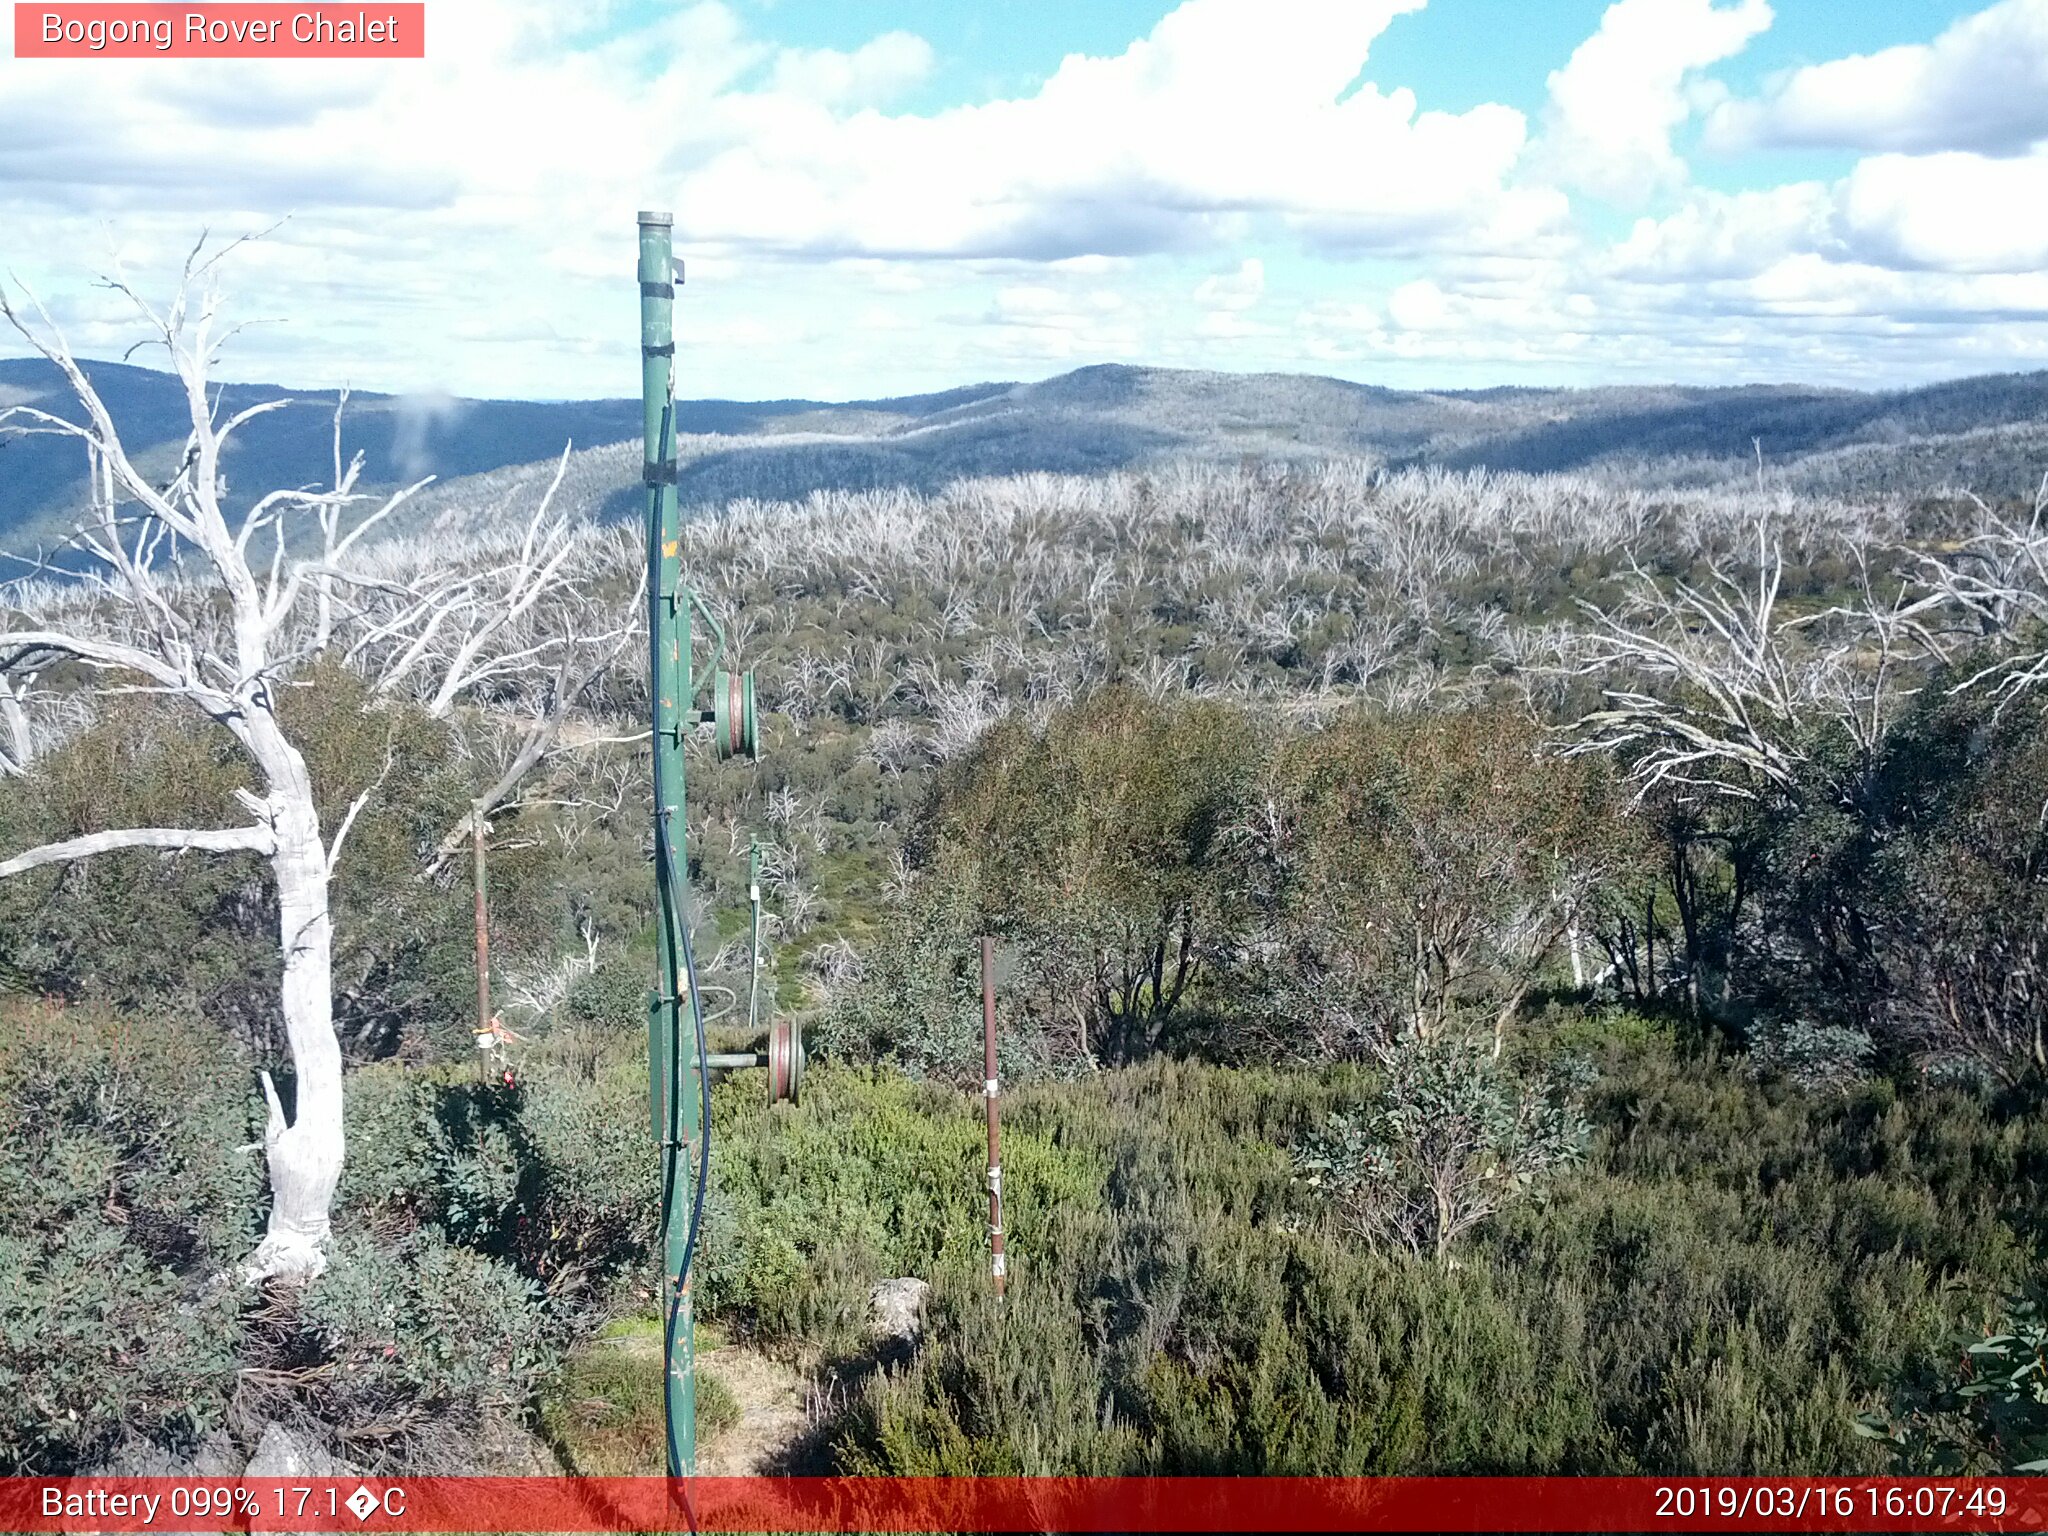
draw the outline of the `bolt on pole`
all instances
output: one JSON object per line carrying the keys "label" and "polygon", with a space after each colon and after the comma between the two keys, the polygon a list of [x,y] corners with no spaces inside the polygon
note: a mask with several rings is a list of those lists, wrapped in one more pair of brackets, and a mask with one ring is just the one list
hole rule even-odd
{"label": "bolt on pole", "polygon": [[980,942],[983,1020],[989,1204],[989,1224],[991,1244],[991,1271],[994,1293],[999,1303],[1004,1298],[1006,1274],[1001,1189],[999,1100],[994,983],[994,940],[984,936]]}
{"label": "bolt on pole", "polygon": [[694,1325],[688,1247],[692,1202],[691,1157],[703,1155],[696,1036],[682,1027],[688,1005],[686,914],[687,863],[683,742],[692,695],[690,598],[682,586],[676,479],[673,218],[663,211],[638,214],[643,409],[643,482],[647,490],[646,532],[649,561],[650,678],[653,699],[651,745],[654,758],[656,867],[660,917],[657,927],[658,988],[650,1003],[650,1096],[652,1125],[671,1175],[664,1178],[664,1307],[667,1317],[664,1397],[670,1477],[689,1476],[695,1469]]}

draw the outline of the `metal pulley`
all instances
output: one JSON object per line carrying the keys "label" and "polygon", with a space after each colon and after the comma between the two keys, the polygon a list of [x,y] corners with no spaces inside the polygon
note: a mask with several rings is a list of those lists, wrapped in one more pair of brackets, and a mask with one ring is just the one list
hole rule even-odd
{"label": "metal pulley", "polygon": [[754,674],[749,670],[736,672],[719,669],[714,672],[711,687],[714,754],[720,761],[739,757],[751,762],[759,759],[759,743]]}
{"label": "metal pulley", "polygon": [[772,1023],[769,1034],[768,1067],[769,1100],[771,1104],[779,1102],[799,1103],[802,1078],[806,1061],[806,1055],[797,1023],[792,1019],[777,1019]]}
{"label": "metal pulley", "polygon": [[798,1025],[794,1020],[778,1019],[769,1027],[766,1052],[713,1052],[705,1058],[708,1068],[723,1070],[742,1070],[765,1066],[767,1071],[769,1101],[771,1105],[779,1102],[799,1103],[806,1056]]}
{"label": "metal pulley", "polygon": [[[733,1053],[709,1054],[705,1063],[712,1068],[743,1069],[764,1065],[767,1070],[769,1103],[798,1103],[806,1058],[799,1027],[794,1019],[778,1018],[767,1023],[767,1053]],[[761,949],[761,889],[762,855],[757,840],[749,847],[750,965],[748,1020],[750,1028],[759,1028],[763,1008]],[[751,708],[751,675],[746,675],[745,705]],[[727,674],[718,674],[722,688]]]}

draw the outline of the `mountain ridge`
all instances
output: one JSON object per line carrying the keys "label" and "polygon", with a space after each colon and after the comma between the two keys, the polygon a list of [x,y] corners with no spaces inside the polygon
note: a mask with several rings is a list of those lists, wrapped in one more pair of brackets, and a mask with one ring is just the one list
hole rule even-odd
{"label": "mountain ridge", "polygon": [[[1602,469],[1667,480],[1733,475],[1757,450],[1787,475],[1810,457],[1841,490],[1931,491],[1953,469],[1990,475],[1989,495],[2023,495],[2048,455],[2048,371],[1981,375],[1907,389],[1870,391],[1788,384],[1608,386],[1409,390],[1312,374],[1234,373],[1097,363],[1033,382],[987,381],[924,394],[845,400],[679,400],[683,500],[696,506],[741,497],[788,499],[821,489],[935,488],[961,476],[1034,471],[1093,473],[1185,457],[1366,457],[1393,467],[1551,471]],[[573,442],[578,468],[567,502],[587,516],[622,516],[637,506],[638,399],[511,401],[409,396],[352,392],[344,425],[345,451],[365,453],[364,489],[375,493],[430,473],[439,479],[408,527],[485,519],[501,481],[524,482]],[[293,404],[247,423],[229,460],[231,486],[259,490],[331,480],[333,391],[236,382],[217,387],[224,411],[277,399]],[[0,443],[0,550],[21,551],[60,540],[79,505],[85,464],[77,445],[58,436],[13,436]],[[170,472],[186,431],[183,394],[171,375],[134,364],[84,361],[145,473]],[[0,405],[30,404],[74,420],[78,411],[53,366],[36,358],[0,360]],[[1985,428],[2013,428],[1987,462]],[[1948,438],[1976,445],[1944,454]]]}

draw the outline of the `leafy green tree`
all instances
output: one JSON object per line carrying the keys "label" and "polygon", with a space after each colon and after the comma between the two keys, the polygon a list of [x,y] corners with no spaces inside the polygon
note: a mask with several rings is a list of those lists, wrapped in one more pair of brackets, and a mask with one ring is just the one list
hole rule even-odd
{"label": "leafy green tree", "polygon": [[1956,700],[1924,727],[1901,731],[1892,755],[1918,783],[1918,811],[1872,866],[1872,902],[1881,923],[1879,945],[1890,984],[1877,1009],[1877,1025],[1892,1038],[1969,1060],[1997,1079],[2012,1084],[2048,1077],[2048,787],[2048,703],[2038,692],[1988,712],[1975,695]]}
{"label": "leafy green tree", "polygon": [[1868,1030],[1894,1054],[1959,1058],[1998,1081],[2014,1085],[2048,1072],[2048,825],[2042,787],[2048,776],[2048,702],[2026,695],[2001,703],[1979,690],[1955,690],[1938,676],[1881,743],[1857,793],[1847,799],[1814,799],[1778,818],[1766,843],[1755,946],[1762,1002],[1781,1012]]}
{"label": "leafy green tree", "polygon": [[1037,1035],[1066,1039],[1088,1060],[1126,1063],[1156,1050],[1206,978],[1231,955],[1245,911],[1230,879],[1229,843],[1267,726],[1253,713],[1210,702],[1159,703],[1129,688],[1113,687],[1053,713],[1039,730],[1013,718],[989,730],[973,752],[944,772],[910,845],[917,863],[971,889],[976,920],[1021,950],[1015,1001]]}
{"label": "leafy green tree", "polygon": [[1435,1038],[1470,1020],[1492,1030],[1496,1043],[1576,920],[1636,854],[1603,765],[1550,755],[1534,722],[1503,709],[1430,716],[1381,716],[1359,711],[1287,741],[1253,829],[1250,883],[1263,913],[1245,976],[1245,1009],[1269,1008],[1263,1037],[1284,1054],[1352,1053],[1409,1034]]}

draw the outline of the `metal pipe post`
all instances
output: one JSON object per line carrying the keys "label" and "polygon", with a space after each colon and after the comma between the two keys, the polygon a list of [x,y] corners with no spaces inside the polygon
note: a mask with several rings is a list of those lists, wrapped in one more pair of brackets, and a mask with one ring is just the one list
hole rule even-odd
{"label": "metal pipe post", "polygon": [[982,989],[990,1235],[991,1241],[991,1271],[995,1296],[999,1302],[1004,1298],[1006,1274],[1002,1205],[998,1099],[999,1095],[994,984],[994,940],[983,936],[980,955]]}
{"label": "metal pipe post", "polygon": [[650,1018],[653,1115],[671,1177],[665,1178],[664,1302],[674,1322],[668,1333],[665,1392],[670,1477],[691,1475],[695,1465],[694,1329],[687,1247],[692,1202],[691,1153],[702,1154],[696,1037],[682,1025],[688,1003],[685,939],[687,864],[683,750],[685,718],[693,693],[690,671],[690,600],[681,584],[675,448],[672,215],[646,211],[638,215],[644,418],[643,461],[650,574],[650,671],[653,697],[652,750],[654,755],[656,864],[660,911],[657,938],[658,990]]}

